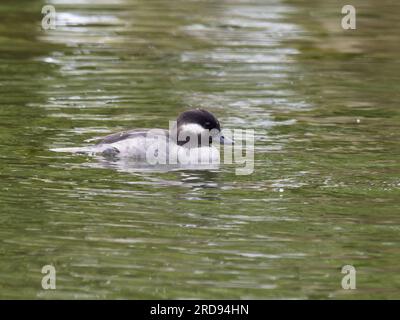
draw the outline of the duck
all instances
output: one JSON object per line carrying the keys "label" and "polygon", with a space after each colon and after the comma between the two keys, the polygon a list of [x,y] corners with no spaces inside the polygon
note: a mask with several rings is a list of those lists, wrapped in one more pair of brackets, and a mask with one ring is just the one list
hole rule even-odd
{"label": "duck", "polygon": [[79,152],[100,154],[107,158],[130,158],[139,161],[146,161],[150,164],[176,164],[217,163],[220,159],[220,152],[217,145],[233,145],[233,140],[223,135],[221,131],[220,121],[210,112],[204,109],[197,108],[185,111],[178,115],[176,121],[170,122],[169,130],[156,128],[146,129],[133,129],[115,133],[98,139],[99,141],[95,145],[77,150]]}

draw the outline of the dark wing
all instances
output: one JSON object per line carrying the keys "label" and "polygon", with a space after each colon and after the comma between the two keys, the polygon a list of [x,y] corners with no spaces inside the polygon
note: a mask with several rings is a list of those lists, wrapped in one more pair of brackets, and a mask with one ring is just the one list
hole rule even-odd
{"label": "dark wing", "polygon": [[[149,133],[149,129],[132,129],[134,130],[130,130],[112,134],[105,137],[98,143],[98,145],[105,144],[110,144],[124,140],[129,138],[145,136]],[[169,133],[165,130],[162,130],[167,134]]]}

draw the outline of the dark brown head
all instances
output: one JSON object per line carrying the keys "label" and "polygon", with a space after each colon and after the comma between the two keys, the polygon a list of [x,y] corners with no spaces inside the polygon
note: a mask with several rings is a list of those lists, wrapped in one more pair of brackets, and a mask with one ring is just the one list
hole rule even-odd
{"label": "dark brown head", "polygon": [[227,143],[227,139],[221,136],[221,130],[220,123],[213,114],[203,109],[194,109],[186,111],[179,115],[177,122],[177,144],[183,146],[191,147],[208,146],[214,141],[218,140],[222,144]]}

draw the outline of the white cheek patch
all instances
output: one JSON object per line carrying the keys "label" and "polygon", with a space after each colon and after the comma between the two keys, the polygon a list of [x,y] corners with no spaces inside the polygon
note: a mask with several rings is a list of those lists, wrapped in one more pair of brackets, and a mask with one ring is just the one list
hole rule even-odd
{"label": "white cheek patch", "polygon": [[207,130],[208,129],[203,128],[202,126],[198,124],[193,124],[194,123],[190,124],[185,124],[181,126],[180,131],[183,132],[187,132],[191,134],[201,134]]}

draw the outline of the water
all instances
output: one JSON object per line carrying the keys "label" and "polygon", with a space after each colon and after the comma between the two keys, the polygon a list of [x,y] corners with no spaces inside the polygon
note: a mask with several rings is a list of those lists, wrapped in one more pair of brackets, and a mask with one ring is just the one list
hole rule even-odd
{"label": "water", "polygon": [[[399,19],[400,5],[397,1],[354,1],[358,14],[356,31],[345,31],[340,28],[341,6],[337,1],[253,0],[226,1],[52,0],[58,14],[58,29],[45,31],[40,28],[42,1],[3,1],[0,6],[0,242],[0,298],[257,298],[400,298],[399,204],[400,196],[399,131],[400,65]],[[125,163],[112,163],[90,156],[55,153],[49,149],[87,145],[86,140],[128,128],[143,127],[167,127],[179,112],[192,107],[206,108],[216,114],[226,128],[250,128],[256,131],[255,173],[247,176],[236,176],[234,164],[208,170],[135,170]],[[57,289],[46,291],[41,288],[42,266],[53,263],[57,272]],[[341,268],[349,263],[357,269],[357,290],[343,290]]]}

